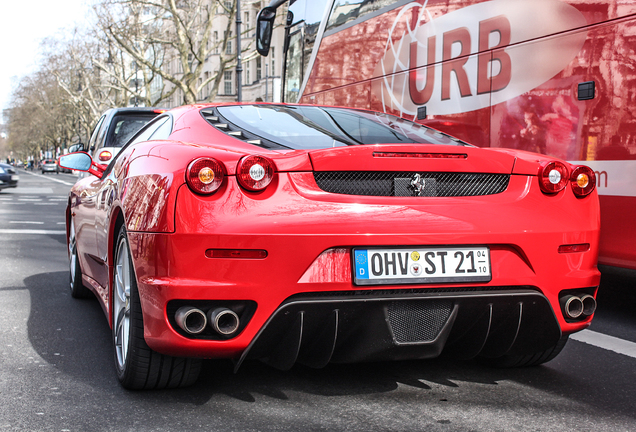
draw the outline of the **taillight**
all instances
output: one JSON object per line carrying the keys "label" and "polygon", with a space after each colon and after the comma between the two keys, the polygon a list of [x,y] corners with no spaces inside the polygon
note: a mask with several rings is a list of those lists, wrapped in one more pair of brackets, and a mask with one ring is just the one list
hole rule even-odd
{"label": "taillight", "polygon": [[239,184],[246,189],[250,191],[259,191],[263,190],[271,183],[275,171],[273,162],[266,157],[255,155],[251,155],[243,158],[239,161],[236,174]]}
{"label": "taillight", "polygon": [[541,190],[545,193],[551,194],[559,192],[564,189],[570,177],[568,168],[564,163],[557,161],[553,161],[542,166],[539,171],[539,181]]}
{"label": "taillight", "polygon": [[109,161],[112,157],[112,153],[110,151],[104,150],[99,153],[98,159],[103,162]]}
{"label": "taillight", "polygon": [[596,183],[596,179],[594,171],[590,168],[586,166],[577,166],[572,172],[570,179],[572,189],[574,193],[577,197],[583,197],[588,195],[594,190]]}
{"label": "taillight", "polygon": [[225,170],[223,164],[216,160],[211,158],[199,158],[192,161],[189,165],[186,172],[186,182],[193,192],[206,195],[211,194],[218,190],[222,184],[225,174]]}

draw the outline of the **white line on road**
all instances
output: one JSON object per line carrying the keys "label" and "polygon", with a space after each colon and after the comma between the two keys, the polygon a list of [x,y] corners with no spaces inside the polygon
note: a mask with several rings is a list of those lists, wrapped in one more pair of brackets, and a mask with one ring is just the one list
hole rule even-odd
{"label": "white line on road", "polygon": [[52,181],[53,181],[67,185],[72,186],[76,183],[72,183],[57,179],[47,176],[30,172],[25,172],[28,174],[38,177],[46,178]]}
{"label": "white line on road", "polygon": [[48,235],[61,235],[59,234],[65,235],[67,231],[63,230],[40,230],[18,229],[0,229],[0,234],[25,234]]}
{"label": "white line on road", "polygon": [[40,225],[44,224],[44,222],[34,221],[9,221],[10,224],[36,224]]}
{"label": "white line on road", "polygon": [[636,359],[636,343],[589,330],[583,330],[583,331],[570,335],[571,339],[598,347],[631,357]]}

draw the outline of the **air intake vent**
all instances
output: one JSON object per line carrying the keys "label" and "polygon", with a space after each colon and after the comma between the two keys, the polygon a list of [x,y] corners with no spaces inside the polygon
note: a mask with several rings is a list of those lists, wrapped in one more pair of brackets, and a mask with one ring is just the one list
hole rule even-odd
{"label": "air intake vent", "polygon": [[387,308],[387,317],[394,338],[397,343],[414,343],[431,342],[435,340],[441,331],[444,325],[450,317],[453,305],[452,301],[448,300],[424,300],[420,301],[399,301],[391,302]]}
{"label": "air intake vent", "polygon": [[448,197],[479,196],[497,194],[505,191],[508,185],[510,176],[505,174],[461,173],[411,172],[379,172],[341,171],[339,172],[315,172],[314,177],[319,187],[326,192],[339,194],[373,196],[387,196],[406,197],[410,196],[427,197]]}

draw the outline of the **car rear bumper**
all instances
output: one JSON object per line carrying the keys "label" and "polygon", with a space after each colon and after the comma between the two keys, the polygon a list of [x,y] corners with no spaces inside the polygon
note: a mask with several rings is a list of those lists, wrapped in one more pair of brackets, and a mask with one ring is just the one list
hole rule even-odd
{"label": "car rear bumper", "polygon": [[[408,198],[383,201],[373,197],[348,199],[327,194],[321,198],[310,194],[281,174],[274,189],[261,195],[244,195],[230,179],[227,190],[211,197],[198,197],[182,186],[177,197],[174,234],[128,232],[143,310],[146,341],[152,349],[169,355],[222,358],[262,358],[281,368],[316,357],[316,363],[432,357],[444,350],[456,350],[462,357],[503,355],[507,352],[536,352],[544,345],[554,345],[561,335],[587,328],[592,317],[574,321],[565,319],[559,302],[565,290],[595,295],[601,276],[596,267],[598,249],[598,200],[579,201],[565,194],[554,199],[533,193],[534,183],[522,176],[512,180],[507,193],[499,196],[418,201]],[[370,286],[356,286],[352,281],[351,250],[356,246],[487,245],[491,256],[492,278],[489,282]],[[207,334],[194,336],[184,333],[174,322],[175,307],[189,302],[205,311],[220,306],[239,305],[242,320],[240,333],[229,339]],[[441,330],[426,338],[396,339],[391,310],[397,310],[394,320],[409,320],[414,316],[436,316]],[[207,258],[208,249],[266,250],[265,259]],[[559,245],[589,243],[589,251],[569,254],[558,253]],[[431,326],[426,319],[413,326],[417,335]],[[440,303],[449,314],[437,316]],[[539,206],[549,208],[550,212],[536,212]],[[313,346],[320,346],[321,355],[312,352]]]}

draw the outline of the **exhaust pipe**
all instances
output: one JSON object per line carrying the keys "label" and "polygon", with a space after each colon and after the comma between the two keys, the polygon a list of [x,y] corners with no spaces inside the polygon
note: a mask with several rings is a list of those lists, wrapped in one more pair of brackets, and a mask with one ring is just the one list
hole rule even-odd
{"label": "exhaust pipe", "polygon": [[207,324],[207,318],[205,313],[199,309],[188,306],[183,306],[176,311],[175,318],[176,322],[182,330],[189,334],[199,334],[204,330]]}
{"label": "exhaust pipe", "polygon": [[214,331],[221,335],[226,337],[234,335],[238,330],[240,322],[238,315],[232,310],[225,308],[217,308],[208,312],[208,318],[210,325]]}
{"label": "exhaust pipe", "polygon": [[590,316],[595,312],[597,305],[597,303],[594,297],[588,294],[581,296],[581,299],[583,306],[582,314],[586,316]]}
{"label": "exhaust pipe", "polygon": [[562,302],[565,315],[569,318],[575,319],[580,317],[584,310],[584,306],[583,302],[580,297],[571,295],[570,296],[566,296],[562,298]]}

